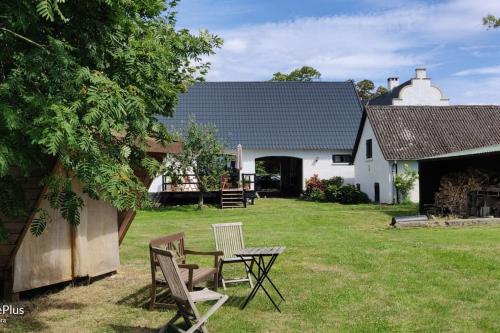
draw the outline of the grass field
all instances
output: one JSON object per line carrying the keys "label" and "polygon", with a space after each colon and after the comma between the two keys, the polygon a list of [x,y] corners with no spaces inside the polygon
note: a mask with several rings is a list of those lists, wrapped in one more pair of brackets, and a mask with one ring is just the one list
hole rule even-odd
{"label": "grass field", "polygon": [[157,211],[139,212],[121,248],[121,269],[119,274],[95,282],[89,286],[71,287],[24,302],[29,312],[23,319],[11,318],[3,328],[11,332],[39,331],[56,332],[154,332],[173,315],[172,311],[160,310],[150,311],[145,308],[149,294],[149,271],[148,242],[151,238],[182,230],[187,233],[187,247],[210,251],[214,246],[210,224],[218,222],[243,221],[247,246],[286,245],[286,251],[278,260],[271,273],[287,300],[282,306],[282,314],[277,313],[262,292],[242,311],[238,306],[250,290],[246,284],[227,289],[230,299],[210,320],[208,328],[212,332],[500,332],[500,226],[395,230],[387,227],[392,215],[414,213],[415,207],[381,207],[374,205],[348,206],[326,203],[314,203],[285,199],[261,199],[247,209],[227,210],[208,208],[200,212],[193,207],[180,207]]}

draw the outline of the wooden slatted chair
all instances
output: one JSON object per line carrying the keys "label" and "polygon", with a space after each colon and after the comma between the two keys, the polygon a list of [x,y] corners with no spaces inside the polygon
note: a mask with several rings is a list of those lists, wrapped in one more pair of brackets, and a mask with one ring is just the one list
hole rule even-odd
{"label": "wooden slatted chair", "polygon": [[245,247],[242,228],[242,222],[236,222],[232,223],[226,223],[214,224],[212,225],[215,241],[217,251],[222,251],[223,253],[219,267],[219,279],[221,280],[224,290],[226,290],[226,284],[229,283],[248,282],[252,289],[253,285],[249,270],[245,264],[245,269],[247,277],[245,278],[234,278],[229,280],[224,278],[222,270],[224,264],[239,263],[244,264],[243,261],[252,261],[250,265],[252,267],[253,263],[252,257],[244,258],[237,257],[233,254]]}
{"label": "wooden slatted chair", "polygon": [[[176,262],[175,254],[171,251],[152,247],[152,250],[170,290],[172,294],[172,297],[178,308],[178,310],[174,317],[159,331],[164,333],[170,326],[179,332],[192,333],[198,331],[209,333],[205,325],[210,316],[216,312],[227,300],[228,296],[210,290],[206,288],[199,291],[188,291],[182,277],[178,266]],[[217,301],[202,317],[196,306],[196,302]],[[188,328],[186,331],[182,330],[174,325],[176,321],[182,317]]]}
{"label": "wooden slatted chair", "polygon": [[[217,290],[219,269],[219,258],[224,254],[219,251],[203,252],[186,249],[184,245],[185,236],[183,232],[161,237],[151,240],[149,245],[150,249],[150,260],[152,281],[150,306],[151,310],[155,305],[161,305],[168,308],[175,307],[175,304],[171,304],[164,302],[157,301],[159,287],[167,287],[166,281],[162,277],[157,275],[158,267],[158,261],[152,249],[157,248],[172,251],[175,255],[175,259],[181,272],[181,276],[189,291],[193,291],[194,287],[207,281],[214,281],[214,290]],[[206,255],[214,257],[214,265],[211,267],[201,267],[196,264],[189,264],[185,262],[188,255]]]}

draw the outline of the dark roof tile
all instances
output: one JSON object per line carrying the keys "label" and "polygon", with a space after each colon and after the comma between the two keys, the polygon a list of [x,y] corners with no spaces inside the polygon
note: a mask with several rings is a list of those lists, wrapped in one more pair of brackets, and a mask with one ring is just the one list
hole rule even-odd
{"label": "dark roof tile", "polygon": [[198,123],[211,123],[217,126],[221,140],[225,141],[231,148],[241,143],[244,148],[269,149],[338,149],[352,150],[362,112],[362,108],[352,82],[205,82],[193,85],[187,93],[181,95],[173,118],[160,117],[160,121],[169,129],[181,129],[193,115]]}
{"label": "dark roof tile", "polygon": [[366,106],[366,114],[374,131],[375,135],[386,160],[414,160],[432,156],[492,145],[500,144],[500,106],[475,105],[433,106],[372,106]]}

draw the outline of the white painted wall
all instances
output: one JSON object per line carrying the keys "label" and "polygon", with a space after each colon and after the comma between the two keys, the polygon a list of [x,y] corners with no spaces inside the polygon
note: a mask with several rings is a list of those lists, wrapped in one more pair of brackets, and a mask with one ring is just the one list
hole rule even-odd
{"label": "white painted wall", "polygon": [[[393,203],[393,189],[391,175],[391,163],[385,160],[368,119],[366,119],[354,163],[355,171],[355,183],[360,185],[360,189],[368,195],[371,200],[375,199],[374,183],[378,182],[380,189],[380,203]],[[372,158],[368,159],[366,157],[366,142],[368,139],[372,139]]]}
{"label": "white painted wall", "polygon": [[[374,183],[378,182],[380,190],[380,203],[393,204],[396,197],[393,180],[393,164],[396,163],[398,172],[403,172],[405,163],[412,169],[418,171],[418,161],[387,161],[384,157],[375,136],[371,125],[368,118],[364,125],[360,143],[356,154],[354,166],[355,172],[355,183],[360,185],[360,189],[368,195],[371,200],[375,199]],[[417,180],[410,194],[410,200],[413,202],[419,202],[419,185]],[[366,140],[372,139],[372,158],[366,159]]]}
{"label": "white painted wall", "polygon": [[449,99],[445,98],[440,88],[433,86],[430,78],[427,78],[427,74],[425,69],[416,69],[416,76],[411,80],[411,84],[402,88],[399,94],[399,98],[394,98],[392,102],[393,105],[422,105],[445,106],[449,106],[450,104]]}
{"label": "white painted wall", "polygon": [[[346,184],[354,184],[354,166],[346,163],[341,164],[332,162],[332,154],[351,154],[351,150],[284,150],[262,149],[246,149],[243,146],[243,166],[242,173],[255,173],[255,160],[262,157],[279,156],[294,157],[302,159],[303,167],[303,186],[305,189],[305,180],[316,174],[322,179],[337,176],[341,176]],[[150,192],[161,192],[162,188],[162,177],[156,177],[148,191]],[[234,154],[235,150],[229,150],[225,152],[229,154]]]}

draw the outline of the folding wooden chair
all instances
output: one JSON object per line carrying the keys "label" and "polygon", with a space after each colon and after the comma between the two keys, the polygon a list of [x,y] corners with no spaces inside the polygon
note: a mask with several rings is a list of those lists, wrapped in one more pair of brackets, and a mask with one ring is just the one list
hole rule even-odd
{"label": "folding wooden chair", "polygon": [[[189,291],[193,291],[194,287],[209,280],[213,280],[215,291],[217,290],[219,269],[219,259],[222,255],[222,252],[204,252],[189,250],[184,247],[185,241],[185,236],[183,232],[160,237],[150,241],[150,254],[151,274],[152,278],[150,308],[152,308],[157,305],[161,305],[167,307],[175,307],[175,304],[166,303],[158,300],[158,289],[167,286],[163,278],[158,273],[158,263],[151,248],[161,248],[172,251],[175,255],[176,261],[180,270],[182,278],[186,284]],[[201,267],[195,264],[186,264],[186,257],[192,255],[201,255],[212,256],[214,259],[214,265],[211,267]]]}
{"label": "folding wooden chair", "polygon": [[221,280],[224,290],[226,290],[226,283],[248,282],[251,288],[254,288],[248,267],[245,264],[245,269],[247,277],[245,278],[234,278],[229,280],[224,278],[222,270],[224,264],[237,263],[244,263],[244,261],[251,261],[250,268],[253,264],[253,258],[249,257],[240,258],[235,256],[234,253],[244,248],[244,243],[242,227],[242,222],[236,222],[232,223],[228,223],[214,224],[212,225],[215,241],[217,251],[222,251],[223,253],[219,267],[219,277]]}
{"label": "folding wooden chair", "polygon": [[[180,332],[189,333],[200,331],[204,333],[209,333],[205,325],[210,316],[216,312],[227,300],[228,296],[210,290],[206,288],[202,290],[189,292],[182,278],[177,264],[175,260],[175,255],[170,251],[157,248],[152,248],[161,270],[171,292],[173,300],[177,304],[178,310],[176,314],[159,332],[166,332],[169,326]],[[202,317],[197,309],[196,302],[217,301]],[[175,322],[182,317],[188,328],[189,329],[185,331],[175,326]]]}

